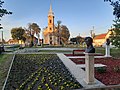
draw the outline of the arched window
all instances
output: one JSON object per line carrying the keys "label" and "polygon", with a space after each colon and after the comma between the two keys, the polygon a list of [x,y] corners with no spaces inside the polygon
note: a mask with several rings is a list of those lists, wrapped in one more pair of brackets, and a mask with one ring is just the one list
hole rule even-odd
{"label": "arched window", "polygon": [[52,23],[51,19],[50,22],[51,23]]}

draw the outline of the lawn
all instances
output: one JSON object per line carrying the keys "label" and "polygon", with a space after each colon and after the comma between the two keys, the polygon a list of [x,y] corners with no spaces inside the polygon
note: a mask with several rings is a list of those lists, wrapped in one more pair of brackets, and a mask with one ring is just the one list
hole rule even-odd
{"label": "lawn", "polygon": [[9,67],[12,59],[12,56],[14,55],[10,54],[0,54],[0,90],[2,90],[2,87],[4,83],[4,81],[6,78]]}
{"label": "lawn", "polygon": [[116,58],[120,58],[120,49],[116,49],[114,48],[112,49],[111,50],[111,55]]}
{"label": "lawn", "polygon": [[[112,48],[111,47],[110,52],[111,56],[116,58],[120,58],[120,49]],[[96,49],[96,53],[101,53],[105,55],[105,48],[99,47],[101,48],[94,48]]]}

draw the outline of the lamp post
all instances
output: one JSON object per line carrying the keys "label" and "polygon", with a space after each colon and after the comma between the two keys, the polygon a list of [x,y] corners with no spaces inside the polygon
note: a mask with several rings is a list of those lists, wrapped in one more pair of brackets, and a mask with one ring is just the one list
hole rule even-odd
{"label": "lamp post", "polygon": [[2,33],[2,47],[4,45],[3,40],[3,30]]}
{"label": "lamp post", "polygon": [[4,50],[4,44],[3,35],[3,31],[1,31],[2,33],[1,32],[2,39],[2,43],[1,46],[3,52]]}

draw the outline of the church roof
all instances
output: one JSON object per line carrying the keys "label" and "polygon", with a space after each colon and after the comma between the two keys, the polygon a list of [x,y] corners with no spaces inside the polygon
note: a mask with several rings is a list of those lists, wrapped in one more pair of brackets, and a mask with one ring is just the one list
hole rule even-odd
{"label": "church roof", "polygon": [[100,34],[94,37],[96,38],[93,39],[105,39],[105,38],[107,34],[108,33],[103,33],[105,34]]}
{"label": "church roof", "polygon": [[50,3],[50,8],[48,14],[48,16],[54,16],[54,14],[52,10],[52,5]]}

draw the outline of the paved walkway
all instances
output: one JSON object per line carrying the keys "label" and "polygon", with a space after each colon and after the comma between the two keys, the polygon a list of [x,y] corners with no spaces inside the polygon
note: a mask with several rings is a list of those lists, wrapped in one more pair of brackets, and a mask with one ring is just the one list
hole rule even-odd
{"label": "paved walkway", "polygon": [[[4,54],[11,54],[14,53],[14,52],[21,53],[22,54],[23,53],[23,54],[31,54],[31,53],[35,53],[35,54],[56,54],[56,53],[59,53],[59,51],[63,51],[63,53],[67,53],[67,52],[64,52],[64,51],[68,51],[68,53],[78,48],[25,48],[25,49],[19,49],[13,52],[3,52]],[[43,51],[42,50],[45,50],[46,52]],[[47,52],[47,49],[49,52]],[[51,53],[50,50],[52,50]],[[41,50],[41,51],[40,51]]]}
{"label": "paved walkway", "polygon": [[74,50],[78,50],[78,48],[39,48],[39,50],[64,50],[64,51],[68,50],[73,51]]}
{"label": "paved walkway", "polygon": [[85,71],[83,70],[70,60],[69,61],[69,57],[68,59],[64,54],[60,53],[57,53],[58,56],[62,61],[68,69],[76,79],[84,88],[85,89],[93,88],[105,86],[105,85],[96,79],[95,80],[95,84],[91,85],[87,85],[84,80],[85,78]]}

